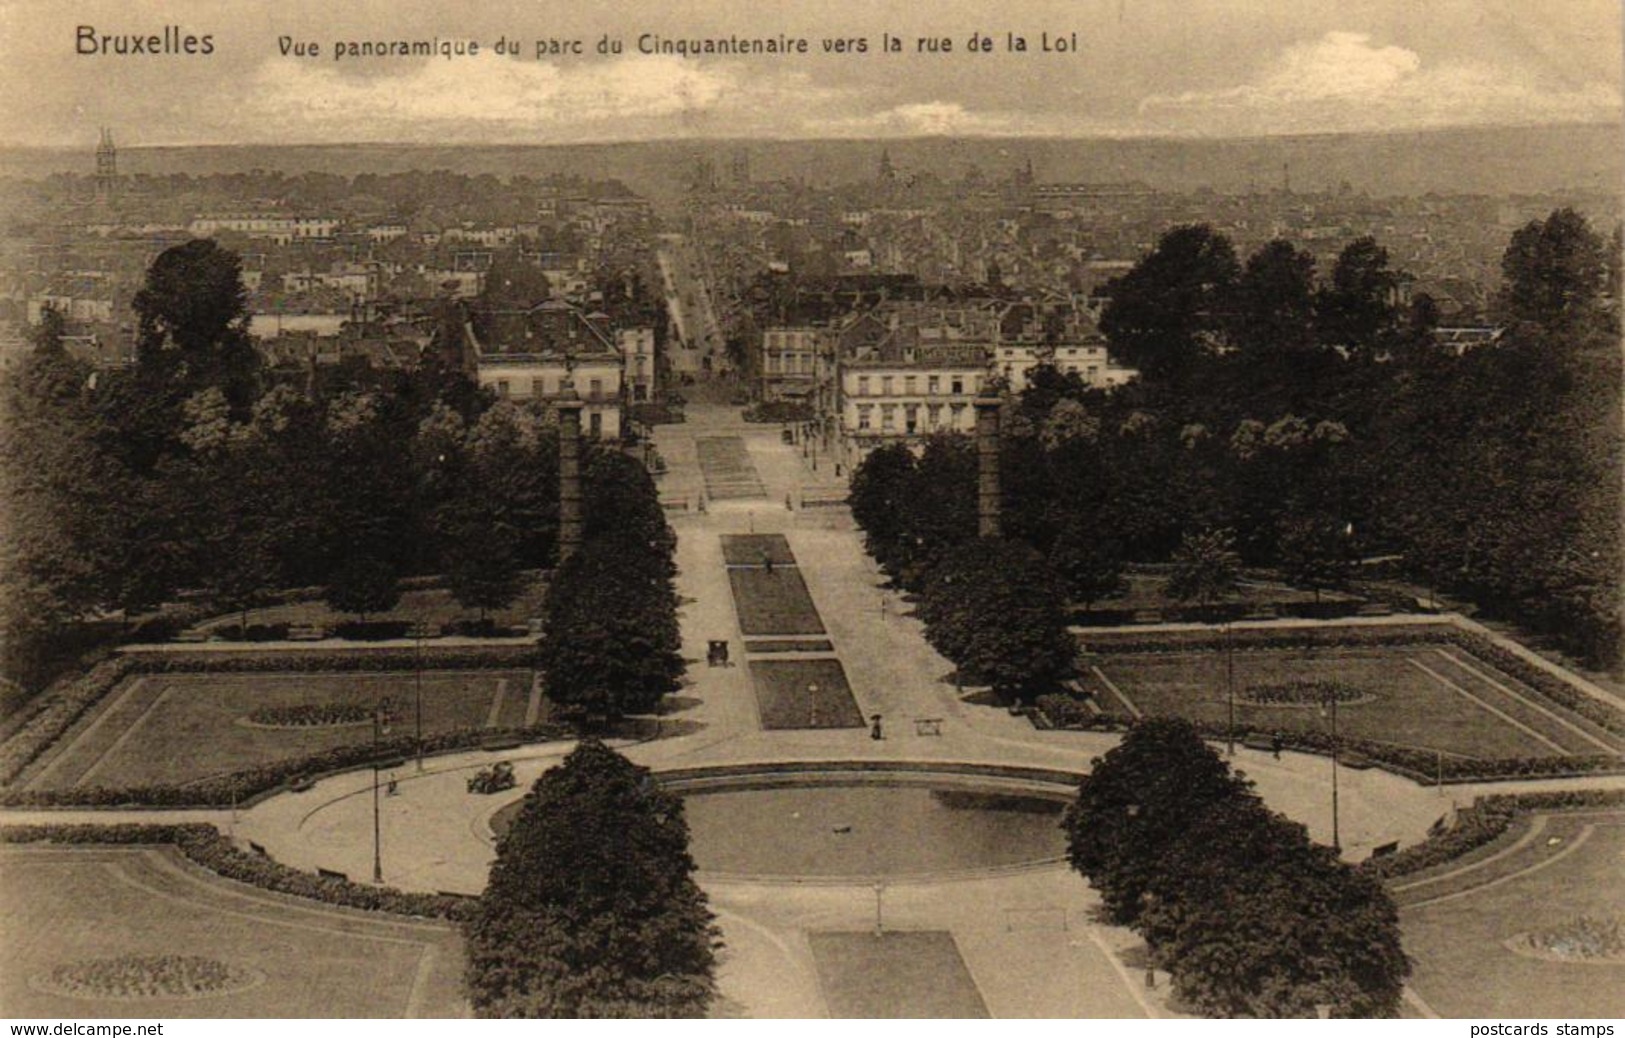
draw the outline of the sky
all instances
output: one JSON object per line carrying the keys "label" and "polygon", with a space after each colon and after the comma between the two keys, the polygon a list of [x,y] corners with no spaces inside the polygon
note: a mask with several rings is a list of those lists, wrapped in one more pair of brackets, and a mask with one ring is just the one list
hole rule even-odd
{"label": "sky", "polygon": [[[1622,17],[1620,0],[909,0],[729,0],[599,3],[515,0],[455,4],[398,0],[0,0],[0,145],[81,147],[109,125],[122,145],[392,142],[522,144],[718,138],[893,138],[938,135],[1024,136],[1217,137],[1622,121]],[[809,40],[808,55],[683,57],[636,52],[643,33],[674,39],[793,36]],[[166,25],[212,41],[210,55],[78,53],[81,25],[105,36],[162,34]],[[480,56],[334,58],[336,41],[478,40]],[[581,39],[587,54],[536,57],[539,39]],[[825,53],[824,39],[865,39],[867,53]],[[284,56],[282,38],[319,45],[317,57]],[[919,53],[921,37],[950,40],[951,53]],[[1042,52],[1042,35],[1077,43],[1068,53]],[[622,42],[622,54],[599,55],[596,44],[606,35]],[[993,40],[990,54],[966,50],[973,33]],[[498,39],[519,41],[517,56],[492,53]],[[885,33],[903,40],[902,53],[881,52]],[[1006,33],[1026,38],[1027,53],[1008,51]]]}

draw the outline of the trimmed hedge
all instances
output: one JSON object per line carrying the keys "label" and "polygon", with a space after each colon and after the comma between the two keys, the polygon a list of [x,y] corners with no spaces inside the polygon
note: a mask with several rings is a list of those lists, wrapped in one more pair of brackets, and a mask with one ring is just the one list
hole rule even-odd
{"label": "trimmed hedge", "polygon": [[131,655],[136,673],[164,673],[337,672],[412,671],[421,665],[423,670],[463,670],[528,668],[534,664],[535,645],[528,642],[511,645],[452,646],[436,645],[425,646],[420,654],[414,646],[336,649],[332,648],[292,649],[268,651],[241,650],[221,651],[166,651]]}
{"label": "trimmed hedge", "polygon": [[[1339,754],[1347,761],[1362,757],[1382,769],[1426,785],[1441,778],[1448,784],[1541,777],[1560,777],[1625,773],[1625,759],[1613,754],[1574,755],[1510,758],[1439,757],[1434,751],[1344,736],[1337,738]],[[1052,728],[1086,731],[1117,731],[1129,727],[1134,721],[1128,715],[1105,713],[1090,715],[1079,701],[1060,695],[1041,696],[1036,705]],[[1254,736],[1279,741],[1281,749],[1330,756],[1334,743],[1329,733],[1315,730],[1248,727],[1238,727],[1234,734],[1238,742]],[[1190,719],[1205,739],[1226,739],[1231,733],[1224,723]]]}
{"label": "trimmed hedge", "polygon": [[237,848],[211,824],[28,825],[0,827],[0,843],[18,844],[41,843],[84,845],[95,844],[175,845],[187,859],[220,876],[264,889],[343,907],[417,917],[460,922],[470,917],[475,900],[451,895],[412,893],[310,874]]}
{"label": "trimmed hedge", "polygon": [[1502,836],[1520,814],[1533,812],[1625,806],[1625,790],[1577,790],[1571,791],[1479,797],[1470,807],[1458,811],[1455,824],[1431,836],[1422,842],[1387,856],[1369,859],[1358,867],[1383,879],[1392,879],[1422,871],[1451,861]]}
{"label": "trimmed hedge", "polygon": [[97,663],[85,673],[71,680],[59,683],[46,693],[43,704],[24,725],[0,746],[0,783],[9,783],[80,719],[84,714],[135,669],[129,657],[114,657]]}
{"label": "trimmed hedge", "polygon": [[[235,803],[241,806],[300,781],[369,765],[374,761],[395,760],[415,754],[416,744],[409,735],[381,741],[375,749],[371,742],[338,747],[304,757],[272,762],[184,784],[160,784],[124,788],[86,787],[46,790],[12,789],[0,794],[0,807],[228,807]],[[446,732],[425,738],[422,746],[426,755],[465,750],[496,742],[541,742],[573,737],[573,729],[557,724],[542,724],[528,727],[496,729],[475,728]]]}

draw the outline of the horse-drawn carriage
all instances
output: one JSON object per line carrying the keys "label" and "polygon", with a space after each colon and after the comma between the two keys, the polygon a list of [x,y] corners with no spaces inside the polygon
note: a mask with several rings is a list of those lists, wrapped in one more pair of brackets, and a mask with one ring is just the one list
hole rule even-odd
{"label": "horse-drawn carriage", "polygon": [[503,761],[479,770],[467,780],[467,789],[468,793],[491,794],[512,788],[516,785],[513,764]]}

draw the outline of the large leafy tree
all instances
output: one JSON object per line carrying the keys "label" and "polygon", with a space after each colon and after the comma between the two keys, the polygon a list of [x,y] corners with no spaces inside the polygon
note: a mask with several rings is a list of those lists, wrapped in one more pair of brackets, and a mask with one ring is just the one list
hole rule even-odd
{"label": "large leafy tree", "polygon": [[990,685],[1002,697],[1025,701],[1052,690],[1070,671],[1074,651],[1061,607],[1064,594],[1046,561],[1025,543],[978,539],[948,556],[931,571],[920,598],[919,615],[926,625],[926,638],[950,660]]}
{"label": "large leafy tree", "polygon": [[718,937],[704,893],[696,886],[682,799],[661,789],[650,773],[595,740],[586,740],[535,784],[509,830],[501,837],[488,884],[468,927],[468,988],[477,1015],[488,1018],[702,1017],[715,994],[714,973]]}
{"label": "large leafy tree", "polygon": [[249,315],[239,256],[210,239],[195,239],[163,251],[154,261],[132,303],[138,319],[137,338],[139,366],[149,373],[157,373],[183,386],[186,393],[211,385],[222,389],[233,408],[244,409],[252,401],[258,360],[247,335]]}
{"label": "large leafy tree", "polygon": [[1322,1009],[1338,1017],[1387,1017],[1396,1015],[1410,965],[1402,950],[1396,909],[1380,881],[1340,861],[1330,848],[1311,843],[1303,827],[1246,799],[1213,803],[1163,855],[1138,925],[1158,961],[1169,970],[1180,999],[1205,1015],[1225,1017],[1313,1017]]}
{"label": "large leafy tree", "polygon": [[1600,331],[1606,321],[1601,305],[1603,297],[1613,289],[1607,284],[1608,262],[1602,241],[1583,216],[1568,207],[1554,211],[1543,221],[1532,221],[1514,233],[1502,261],[1504,286],[1497,301],[1509,320],[1530,325],[1567,343]]}
{"label": "large leafy tree", "polygon": [[1165,855],[1196,820],[1215,805],[1255,799],[1248,781],[1231,773],[1223,760],[1203,742],[1192,725],[1183,719],[1151,717],[1130,728],[1119,745],[1093,761],[1065,818],[1069,861],[1101,895],[1109,914],[1118,923],[1132,923],[1140,918],[1145,896],[1156,888]]}
{"label": "large leafy tree", "polygon": [[1250,257],[1236,284],[1232,338],[1241,349],[1275,355],[1290,354],[1315,344],[1315,258],[1287,241],[1277,239],[1266,244]]}
{"label": "large leafy tree", "polygon": [[1234,534],[1227,529],[1196,531],[1186,535],[1173,559],[1173,570],[1166,589],[1170,596],[1181,602],[1194,602],[1205,607],[1215,605],[1234,590],[1239,574],[1239,559],[1234,549]]}
{"label": "large leafy tree", "polygon": [[1398,326],[1399,314],[1395,296],[1401,277],[1389,267],[1389,254],[1373,237],[1365,236],[1354,240],[1342,250],[1333,268],[1329,282],[1320,289],[1316,302],[1319,337],[1324,344],[1343,346],[1356,351],[1375,352],[1392,336]]}
{"label": "large leafy tree", "polygon": [[1115,354],[1140,370],[1145,378],[1159,380],[1183,374],[1204,351],[1204,338],[1218,333],[1225,325],[1240,268],[1232,243],[1207,225],[1188,225],[1165,232],[1152,252],[1111,285],[1110,298],[1101,316],[1101,328],[1111,342]]}

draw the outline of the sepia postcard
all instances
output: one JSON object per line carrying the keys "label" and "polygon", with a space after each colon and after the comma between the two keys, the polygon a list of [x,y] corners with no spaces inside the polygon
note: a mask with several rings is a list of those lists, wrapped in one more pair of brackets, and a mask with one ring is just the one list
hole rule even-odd
{"label": "sepia postcard", "polygon": [[544,2],[379,0],[0,0],[0,1018],[46,1035],[117,1018],[143,1036],[177,1020],[589,1018],[1191,1020],[1240,1018],[1474,1020],[1473,1034],[1612,1036],[1625,1007],[1625,640],[1622,636],[1621,224],[1625,216],[1625,26],[1616,0],[1072,0]]}

